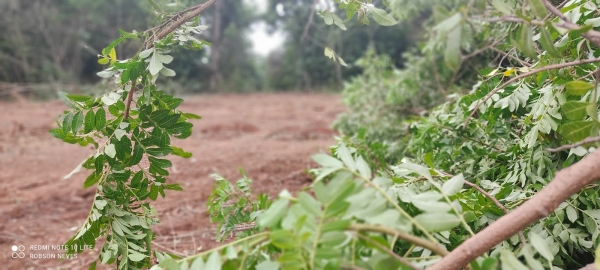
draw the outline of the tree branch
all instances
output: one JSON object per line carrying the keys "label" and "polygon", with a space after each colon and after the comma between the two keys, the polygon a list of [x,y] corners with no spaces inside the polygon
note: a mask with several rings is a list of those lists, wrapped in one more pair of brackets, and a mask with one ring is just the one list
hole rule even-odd
{"label": "tree branch", "polygon": [[[195,7],[189,8],[180,13],[188,13],[176,21],[175,21],[167,27],[161,31],[154,37],[155,40],[159,40],[163,38],[175,30],[184,23],[199,15],[203,11],[212,5],[212,4],[218,0],[209,0],[203,4],[199,5]],[[146,50],[154,46],[154,42],[147,42]]]}
{"label": "tree branch", "polygon": [[126,103],[126,106],[123,120],[127,120],[129,116],[131,103],[133,99],[133,95],[136,89],[136,83],[137,82],[133,81],[130,89],[128,93],[127,99],[125,105]]}
{"label": "tree branch", "polygon": [[[559,18],[565,22],[557,24],[555,25],[561,27],[571,30],[580,30],[581,28],[580,26],[572,22],[562,13],[547,0],[542,0],[543,3],[547,10],[551,13],[555,15]],[[593,30],[589,30],[589,31],[581,33],[581,37],[582,36],[587,39],[593,43],[600,48],[600,32]]]}
{"label": "tree branch", "polygon": [[460,269],[498,244],[507,239],[519,231],[524,229],[533,223],[551,214],[559,205],[559,204],[578,192],[584,187],[600,178],[600,150],[597,150],[580,161],[561,171],[557,172],[556,177],[544,188],[521,206],[496,221],[474,236],[468,239],[428,270],[445,270]]}
{"label": "tree branch", "polygon": [[600,62],[600,58],[595,58],[593,59],[586,59],[569,62],[558,64],[546,66],[530,71],[514,77],[508,80],[497,87],[487,94],[484,99],[479,102],[472,111],[463,124],[463,129],[466,129],[468,121],[472,118],[482,104],[486,102],[493,95],[501,89],[510,84],[521,79],[538,73],[543,71],[562,68],[572,66],[583,64]]}
{"label": "tree branch", "polygon": [[308,20],[304,27],[302,35],[300,39],[301,43],[302,42],[307,38],[309,29],[311,26],[313,22],[313,19],[316,8],[317,2],[319,0],[314,0],[310,11]]}
{"label": "tree branch", "polygon": [[445,256],[449,252],[437,244],[422,238],[405,233],[391,228],[380,226],[367,225],[363,224],[353,223],[346,229],[356,231],[362,231],[377,232],[382,233],[393,236],[411,243],[417,246],[419,246],[430,250],[436,254],[441,256]]}
{"label": "tree branch", "polygon": [[547,148],[546,150],[550,152],[558,152],[578,147],[589,143],[600,142],[600,136],[595,136],[597,137],[589,137],[579,142],[567,145],[565,145],[555,148]]}
{"label": "tree branch", "polygon": [[[505,214],[509,214],[509,212],[494,196],[487,192],[477,185],[468,181],[464,181],[465,184],[475,189],[481,193],[486,197],[493,201],[495,205],[501,209],[502,209]],[[526,245],[527,243],[526,239],[522,231],[519,231],[518,233],[521,241],[523,245]]]}
{"label": "tree branch", "polygon": [[410,267],[410,268],[415,270],[419,270],[419,268],[414,265],[406,260],[406,259],[400,256],[381,244],[371,239],[370,238],[360,234],[357,234],[357,237],[375,246],[389,255],[393,257],[400,262],[406,266]]}

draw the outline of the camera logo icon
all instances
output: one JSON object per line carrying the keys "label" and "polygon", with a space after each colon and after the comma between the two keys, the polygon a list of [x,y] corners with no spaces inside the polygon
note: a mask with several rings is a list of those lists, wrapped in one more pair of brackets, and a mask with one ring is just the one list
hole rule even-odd
{"label": "camera logo icon", "polygon": [[25,246],[21,245],[14,245],[10,248],[12,249],[12,253],[11,256],[13,259],[17,259],[17,258],[21,259],[25,258],[25,252],[24,254]]}

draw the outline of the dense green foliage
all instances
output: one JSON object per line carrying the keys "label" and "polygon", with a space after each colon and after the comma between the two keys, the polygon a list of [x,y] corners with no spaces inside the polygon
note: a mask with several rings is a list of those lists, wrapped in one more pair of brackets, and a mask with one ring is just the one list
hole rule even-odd
{"label": "dense green foliage", "polygon": [[[581,37],[596,26],[598,6],[579,0],[570,1],[560,8],[573,25],[560,24],[539,0],[525,2],[496,0],[415,1],[397,0],[388,3],[392,12],[358,1],[338,1],[338,11],[349,20],[388,26],[416,16],[423,20],[426,40],[418,50],[405,54],[405,69],[396,69],[389,58],[370,50],[358,63],[366,72],[345,85],[345,101],[351,109],[337,124],[346,135],[331,150],[331,155],[317,154],[312,157],[320,166],[312,171],[315,178],[309,189],[292,194],[285,190],[272,200],[262,194],[253,199],[246,176],[234,185],[219,176],[208,204],[211,219],[218,224],[220,241],[235,233],[237,240],[183,259],[151,250],[152,226],[158,219],[146,199],[154,200],[167,189],[180,190],[176,184],[165,184],[171,162],[161,157],[171,154],[189,158],[190,154],[171,145],[171,137],[187,138],[193,125],[187,121],[199,117],[175,110],[182,101],[156,89],[157,76],[175,76],[175,72],[165,66],[172,62],[171,49],[178,46],[201,48],[204,43],[191,34],[206,29],[198,21],[186,23],[177,31],[155,39],[152,32],[134,33],[121,32],[121,37],[104,49],[102,62],[110,66],[98,75],[116,79],[117,89],[100,97],[62,95],[71,110],[64,113],[52,134],[68,143],[93,144],[98,150],[80,165],[92,171],[84,186],[98,186],[89,219],[69,243],[93,245],[98,237],[106,238],[99,261],[117,264],[120,269],[151,267],[151,258],[159,261],[151,269],[420,269],[434,264],[460,244],[540,191],[556,174],[596,148],[588,144],[563,151],[549,148],[579,141],[599,133],[597,85],[594,81],[599,55],[592,40]],[[560,269],[578,267],[591,262],[600,239],[599,185],[590,185],[560,205],[554,212],[470,263],[471,269]],[[119,61],[113,49],[120,42],[142,36],[151,39],[148,46],[131,58]],[[322,12],[323,21],[331,27],[345,28],[347,23],[332,13]],[[338,51],[325,49],[326,60],[343,66]],[[133,109],[128,105],[138,88],[141,93]],[[146,156],[149,168],[138,165]]]}

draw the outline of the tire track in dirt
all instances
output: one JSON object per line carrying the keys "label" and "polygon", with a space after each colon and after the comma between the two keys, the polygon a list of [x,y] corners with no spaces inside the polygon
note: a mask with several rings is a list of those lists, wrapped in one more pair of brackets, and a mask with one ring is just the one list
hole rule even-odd
{"label": "tire track in dirt", "polygon": [[[215,246],[213,225],[208,221],[205,204],[210,193],[213,181],[210,174],[219,173],[233,182],[240,177],[238,169],[243,168],[248,176],[254,180],[252,185],[255,192],[265,192],[274,197],[281,189],[296,191],[310,184],[310,177],[304,172],[315,165],[310,160],[310,154],[328,151],[328,147],[335,144],[330,126],[337,114],[344,111],[337,94],[286,94],[210,95],[188,97],[179,109],[201,115],[203,119],[194,122],[194,133],[189,139],[174,140],[173,144],[193,153],[191,159],[171,158],[174,164],[167,182],[178,182],[184,188],[184,192],[168,192],[166,199],[159,198],[155,204],[162,222],[154,228],[157,233],[155,243],[158,250],[175,251],[180,254],[192,254]],[[86,269],[102,245],[98,242],[96,252],[84,252],[73,260],[43,259],[11,259],[11,245],[24,245],[29,252],[29,245],[62,245],[83,222],[87,216],[95,190],[82,188],[85,172],[78,173],[68,180],[61,179],[91,153],[92,149],[66,144],[50,136],[48,132],[57,117],[66,107],[57,101],[38,103],[0,103],[0,194],[0,263],[7,269]]]}

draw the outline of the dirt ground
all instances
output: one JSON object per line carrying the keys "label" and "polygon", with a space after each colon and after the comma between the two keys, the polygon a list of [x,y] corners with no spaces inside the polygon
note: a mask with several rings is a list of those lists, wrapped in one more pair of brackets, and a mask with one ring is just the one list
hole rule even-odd
{"label": "dirt ground", "polygon": [[[283,189],[297,191],[312,181],[305,171],[315,165],[310,159],[311,154],[328,151],[328,147],[334,144],[334,132],[329,129],[337,114],[344,111],[337,95],[323,94],[252,94],[248,95],[213,95],[189,97],[181,106],[180,110],[201,115],[203,119],[194,121],[194,133],[190,138],[172,143],[194,154],[190,159],[175,157],[168,181],[180,183],[184,192],[168,191],[165,199],[159,198],[154,205],[158,211],[161,223],[154,228],[157,235],[154,245],[155,249],[183,255],[196,253],[214,246],[214,226],[209,222],[205,206],[213,181],[210,174],[218,173],[233,181],[239,179],[238,169],[243,168],[252,180],[255,192],[266,192],[273,196]],[[96,251],[87,251],[70,260],[35,258],[30,256],[58,252],[54,251],[32,250],[39,245],[60,245],[65,243],[81,225],[89,212],[95,188],[83,189],[86,172],[82,171],[66,181],[62,178],[94,151],[89,148],[66,144],[52,137],[47,131],[55,126],[54,121],[66,107],[59,101],[38,103],[0,103],[0,269],[86,269],[97,256],[98,244]],[[11,247],[23,245],[25,258],[10,258],[22,251],[12,252]]]}

